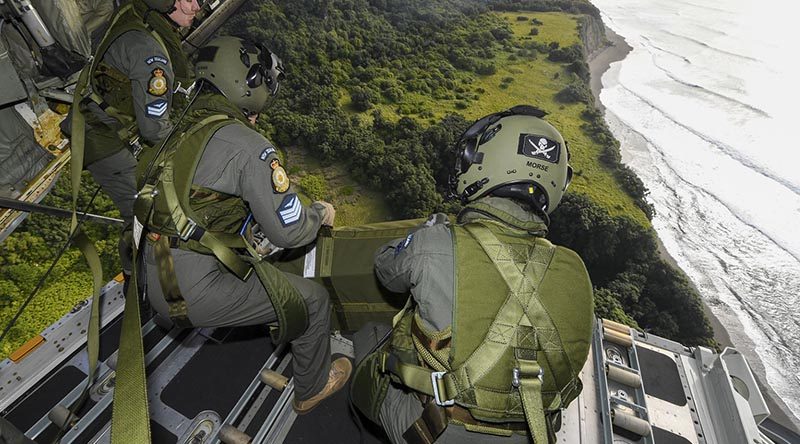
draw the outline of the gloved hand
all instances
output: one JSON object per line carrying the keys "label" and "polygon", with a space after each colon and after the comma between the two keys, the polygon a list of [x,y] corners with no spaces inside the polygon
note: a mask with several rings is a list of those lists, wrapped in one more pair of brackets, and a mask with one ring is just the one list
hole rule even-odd
{"label": "gloved hand", "polygon": [[438,224],[443,224],[449,227],[450,223],[448,216],[444,213],[433,213],[423,224],[424,226],[429,227]]}
{"label": "gloved hand", "polygon": [[333,228],[336,211],[333,206],[333,205],[327,202],[323,201],[316,201],[315,204],[320,204],[323,208],[323,212],[322,225],[332,226]]}

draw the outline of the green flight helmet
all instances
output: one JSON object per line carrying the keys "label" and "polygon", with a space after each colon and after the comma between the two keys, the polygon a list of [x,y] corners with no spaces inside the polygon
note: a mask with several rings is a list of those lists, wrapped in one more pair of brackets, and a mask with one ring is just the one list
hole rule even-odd
{"label": "green flight helmet", "polygon": [[270,96],[276,95],[279,89],[279,84],[285,77],[283,63],[276,55],[263,46],[237,37],[223,36],[214,39],[198,50],[198,56],[195,64],[196,78],[210,83],[248,116],[256,114],[264,107]]}
{"label": "green flight helmet", "polygon": [[175,0],[143,0],[149,9],[157,11],[165,14],[169,14],[175,10]]}
{"label": "green flight helmet", "polygon": [[530,204],[536,212],[543,211],[545,216],[550,214],[559,204],[572,178],[572,169],[569,163],[569,153],[567,144],[559,132],[543,119],[545,112],[529,105],[519,105],[507,110],[486,116],[474,123],[461,137],[456,146],[456,164],[450,178],[451,193],[458,197],[465,204],[487,195],[519,199]]}

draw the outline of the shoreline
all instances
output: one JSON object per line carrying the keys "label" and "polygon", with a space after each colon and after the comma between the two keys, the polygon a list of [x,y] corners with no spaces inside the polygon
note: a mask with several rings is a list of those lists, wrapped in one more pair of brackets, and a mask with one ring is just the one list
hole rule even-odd
{"label": "shoreline", "polygon": [[[633,48],[623,38],[604,25],[606,36],[609,44],[596,50],[587,56],[590,73],[590,87],[595,103],[596,108],[605,114],[605,108],[600,99],[600,93],[602,89],[602,76],[609,68],[612,63],[623,60]],[[769,385],[759,375],[754,373],[755,378],[770,411],[769,419],[788,429],[800,433],[800,426],[788,408]],[[704,312],[712,327],[714,339],[722,350],[727,347],[735,347],[727,330],[721,322],[713,313],[701,295],[700,299]],[[676,269],[681,269],[675,260],[667,251],[660,238],[656,236],[660,258]],[[690,279],[689,283],[699,296],[700,292]]]}

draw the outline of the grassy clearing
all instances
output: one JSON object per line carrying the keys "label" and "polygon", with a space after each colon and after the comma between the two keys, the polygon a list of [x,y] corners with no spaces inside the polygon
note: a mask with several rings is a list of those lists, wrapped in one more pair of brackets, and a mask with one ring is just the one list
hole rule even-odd
{"label": "grassy clearing", "polygon": [[[586,135],[580,127],[584,122],[580,115],[589,105],[581,103],[571,104],[561,104],[553,99],[556,93],[571,83],[580,81],[575,75],[566,71],[564,65],[548,61],[547,54],[538,54],[535,59],[517,55],[517,51],[532,40],[542,43],[556,42],[562,47],[580,43],[577,15],[558,13],[509,12],[494,14],[494,19],[506,21],[514,34],[513,41],[507,50],[498,51],[494,61],[497,70],[496,74],[483,76],[463,71],[457,73],[458,81],[475,100],[469,100],[466,108],[459,109],[458,102],[466,102],[458,99],[437,100],[421,94],[407,93],[402,100],[407,108],[428,111],[426,117],[421,117],[419,113],[407,115],[423,122],[432,123],[449,113],[460,113],[470,120],[519,104],[530,104],[540,107],[549,113],[547,120],[558,128],[568,142],[572,153],[572,164],[576,173],[570,191],[587,195],[613,215],[627,215],[646,227],[650,225],[645,215],[619,186],[611,171],[599,162],[601,148]],[[379,104],[374,107],[390,120],[396,120],[403,116],[398,112],[399,106],[394,104]],[[531,36],[530,30],[534,26],[539,29],[539,35]],[[533,18],[540,21],[542,25],[532,25]],[[527,18],[523,21],[516,18],[523,16]]]}
{"label": "grassy clearing", "polygon": [[325,188],[322,192],[316,191],[320,198],[333,204],[336,209],[336,226],[351,226],[391,220],[391,212],[381,194],[367,189],[354,180],[344,166],[338,164],[324,165],[306,150],[298,147],[288,147],[285,151],[286,165],[291,182],[300,195],[304,205],[309,205],[312,200],[303,188],[304,179],[311,175],[319,176],[324,180]]}

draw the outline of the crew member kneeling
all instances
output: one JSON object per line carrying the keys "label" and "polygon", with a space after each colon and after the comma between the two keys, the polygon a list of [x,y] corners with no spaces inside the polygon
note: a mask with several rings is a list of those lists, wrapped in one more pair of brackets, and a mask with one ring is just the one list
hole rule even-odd
{"label": "crew member kneeling", "polygon": [[292,347],[295,394],[293,406],[298,413],[306,413],[343,386],[349,377],[352,367],[345,357],[330,363],[330,306],[327,291],[320,285],[296,275],[280,272],[267,261],[261,260],[241,234],[249,228],[246,221],[254,219],[267,239],[275,246],[286,248],[303,246],[314,240],[321,225],[333,225],[335,210],[327,202],[315,202],[309,207],[303,206],[291,186],[273,145],[254,129],[255,120],[270,96],[276,94],[284,74],[282,62],[265,48],[234,37],[219,37],[199,50],[196,67],[199,90],[162,150],[145,153],[137,168],[138,193],[134,212],[148,232],[145,248],[148,294],[153,308],[182,326],[239,326],[278,322],[273,337],[277,342],[289,341]]}
{"label": "crew member kneeling", "polygon": [[560,423],[560,411],[579,395],[582,386],[578,376],[588,355],[593,319],[592,287],[583,263],[576,253],[545,240],[550,214],[558,205],[572,176],[566,143],[556,129],[542,119],[545,113],[531,106],[519,106],[480,119],[463,134],[457,146],[457,160],[451,179],[452,190],[466,205],[453,226],[444,215],[434,215],[423,227],[380,248],[375,258],[376,274],[386,289],[412,293],[408,307],[397,318],[389,340],[359,363],[352,386],[353,401],[366,416],[383,426],[393,443],[471,442],[494,443],[552,442]]}

